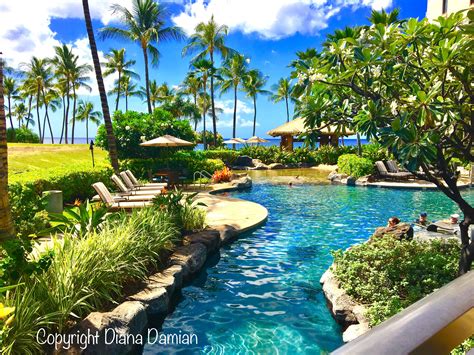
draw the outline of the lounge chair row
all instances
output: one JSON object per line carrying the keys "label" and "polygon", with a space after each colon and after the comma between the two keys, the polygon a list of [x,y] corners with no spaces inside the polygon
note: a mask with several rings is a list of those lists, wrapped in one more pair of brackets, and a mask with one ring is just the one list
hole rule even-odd
{"label": "lounge chair row", "polygon": [[114,173],[111,177],[112,180],[118,188],[120,192],[113,194],[109,191],[103,182],[97,182],[92,185],[95,190],[99,195],[93,199],[100,199],[111,210],[119,210],[145,207],[151,204],[153,198],[160,194],[167,185],[166,183],[158,183],[140,184],[134,175],[130,170],[120,172],[119,176]]}
{"label": "lounge chair row", "polygon": [[406,171],[402,171],[398,166],[396,162],[392,160],[388,160],[385,165],[383,161],[377,161],[375,164],[379,178],[385,178],[395,180],[407,180],[411,178],[416,178],[412,173]]}

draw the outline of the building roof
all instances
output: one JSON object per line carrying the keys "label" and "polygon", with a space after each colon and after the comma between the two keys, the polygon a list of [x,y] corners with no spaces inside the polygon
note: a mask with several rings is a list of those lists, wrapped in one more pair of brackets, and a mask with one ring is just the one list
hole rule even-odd
{"label": "building roof", "polygon": [[[307,132],[309,128],[305,127],[304,118],[295,118],[295,119],[277,127],[267,132],[267,134],[274,137],[279,136],[288,135],[295,136],[300,135]],[[320,130],[318,129],[314,129],[323,135],[332,135],[336,130],[336,126],[326,126]],[[344,134],[340,133],[339,136],[346,136],[351,135],[356,133],[346,127]]]}

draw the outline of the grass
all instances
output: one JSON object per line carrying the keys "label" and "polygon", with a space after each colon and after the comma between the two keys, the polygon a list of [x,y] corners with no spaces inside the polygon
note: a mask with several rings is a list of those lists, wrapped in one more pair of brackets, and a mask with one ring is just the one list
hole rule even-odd
{"label": "grass", "polygon": [[[91,153],[87,144],[65,145],[16,143],[8,143],[9,182],[19,182],[21,183],[51,176],[62,170],[75,171],[93,170],[92,165]],[[110,165],[107,152],[99,148],[94,148],[95,165],[98,169]]]}

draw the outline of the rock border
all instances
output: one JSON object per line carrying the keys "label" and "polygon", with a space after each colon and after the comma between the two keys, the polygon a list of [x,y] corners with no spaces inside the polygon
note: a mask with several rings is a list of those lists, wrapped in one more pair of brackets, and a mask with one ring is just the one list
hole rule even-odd
{"label": "rock border", "polygon": [[321,277],[320,282],[322,285],[323,292],[327,302],[328,307],[337,323],[341,325],[343,329],[342,336],[345,343],[349,342],[370,330],[369,322],[365,314],[367,309],[361,304],[356,302],[352,297],[348,295],[344,289],[340,287],[340,283],[336,278],[332,270],[336,265],[332,264]]}

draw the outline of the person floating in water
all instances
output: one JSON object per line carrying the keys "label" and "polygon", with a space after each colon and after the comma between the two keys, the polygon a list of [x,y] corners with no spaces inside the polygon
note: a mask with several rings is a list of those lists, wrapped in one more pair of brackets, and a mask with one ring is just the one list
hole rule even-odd
{"label": "person floating in water", "polygon": [[414,224],[419,226],[421,227],[425,227],[432,223],[430,223],[428,220],[428,217],[427,212],[421,212],[419,215],[418,220],[417,218],[414,222]]}

